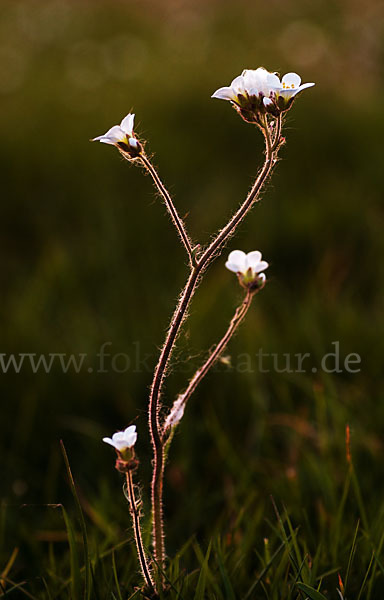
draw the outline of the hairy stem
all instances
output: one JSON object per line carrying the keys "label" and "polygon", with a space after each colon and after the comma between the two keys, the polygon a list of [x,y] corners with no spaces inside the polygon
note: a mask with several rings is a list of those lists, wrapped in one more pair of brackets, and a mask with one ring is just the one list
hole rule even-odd
{"label": "hairy stem", "polygon": [[202,269],[206,269],[212,261],[217,253],[228,240],[253,206],[255,202],[259,200],[259,194],[263,186],[270,174],[274,165],[275,159],[274,148],[273,150],[269,129],[266,123],[266,128],[263,130],[266,144],[266,156],[264,164],[253,186],[246,199],[224,228],[216,236],[208,247],[203,253],[198,262]]}
{"label": "hairy stem", "polygon": [[183,291],[172,319],[170,327],[156,367],[150,395],[149,410],[149,425],[154,454],[154,459],[152,485],[152,503],[154,550],[155,560],[163,568],[165,550],[164,545],[164,540],[162,510],[162,498],[164,463],[164,442],[159,417],[160,402],[159,402],[163,381],[170,356],[174,346],[178,332],[183,321],[190,301],[196,288],[200,271],[199,267],[193,267]]}
{"label": "hairy stem", "polygon": [[132,518],[134,535],[141,569],[145,581],[151,592],[155,592],[155,587],[150,571],[144,549],[142,539],[140,525],[140,518],[134,491],[132,476],[132,472],[129,468],[126,472],[127,491],[129,499],[130,510]]}
{"label": "hairy stem", "polygon": [[227,330],[222,338],[211,352],[208,358],[200,368],[195,373],[191,379],[185,391],[178,396],[176,401],[178,408],[185,406],[198,385],[218,359],[228,344],[230,340],[244,319],[250,307],[253,297],[258,290],[252,291],[248,289],[242,303],[238,306]]}
{"label": "hairy stem", "polygon": [[277,117],[275,125],[273,142],[272,146],[272,150],[276,150],[281,142],[282,142],[281,138],[282,120],[282,116],[281,114]]}
{"label": "hairy stem", "polygon": [[165,553],[163,527],[162,500],[164,465],[164,447],[165,443],[159,419],[160,401],[163,384],[169,360],[172,354],[177,337],[202,273],[214,259],[252,207],[259,199],[259,194],[271,171],[276,161],[276,154],[281,144],[280,129],[278,129],[274,142],[272,142],[269,126],[265,120],[264,138],[266,146],[265,161],[246,199],[227,224],[215,237],[208,247],[202,253],[195,264],[192,264],[188,279],[180,297],[169,327],[154,374],[150,395],[149,406],[149,425],[154,455],[154,463],[152,483],[152,505],[154,549],[155,558],[160,567],[163,567]]}
{"label": "hairy stem", "polygon": [[167,209],[176,228],[179,234],[183,244],[188,254],[191,266],[195,263],[194,255],[190,238],[186,230],[185,226],[174,205],[171,197],[161,180],[156,170],[144,152],[139,155],[143,165],[152,178],[157,189],[163,199]]}

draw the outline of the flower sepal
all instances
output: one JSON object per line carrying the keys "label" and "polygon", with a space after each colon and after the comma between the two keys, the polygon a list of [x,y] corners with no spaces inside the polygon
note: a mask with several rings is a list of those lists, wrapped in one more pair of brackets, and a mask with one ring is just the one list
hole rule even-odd
{"label": "flower sepal", "polygon": [[126,473],[129,471],[133,472],[138,468],[139,462],[134,453],[133,449],[132,447],[131,457],[127,456],[127,451],[123,453],[117,451],[118,456],[116,460],[115,467],[118,471],[122,473]]}
{"label": "flower sepal", "polygon": [[245,274],[240,272],[237,274],[240,285],[246,289],[255,292],[261,290],[265,286],[266,278],[265,273],[258,274],[254,274],[250,267]]}
{"label": "flower sepal", "polygon": [[263,104],[261,103],[257,109],[255,105],[249,104],[246,106],[242,107],[236,104],[233,105],[235,109],[244,121],[248,123],[255,124],[262,128],[265,128],[265,122],[262,115],[266,113]]}
{"label": "flower sepal", "polygon": [[123,155],[129,155],[126,157],[132,160],[139,157],[142,154],[143,148],[142,144],[135,138],[131,137],[126,141],[128,142],[123,141],[117,142],[116,146]]}

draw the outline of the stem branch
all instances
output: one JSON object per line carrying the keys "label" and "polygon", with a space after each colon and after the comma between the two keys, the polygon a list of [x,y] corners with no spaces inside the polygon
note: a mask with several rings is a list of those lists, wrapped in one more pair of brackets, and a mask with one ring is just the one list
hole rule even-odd
{"label": "stem branch", "polygon": [[174,224],[179,234],[183,244],[188,254],[191,265],[195,264],[194,254],[191,241],[186,231],[185,226],[174,205],[171,197],[161,180],[156,170],[146,155],[142,152],[140,158],[145,168],[152,178],[154,183],[164,202]]}
{"label": "stem branch", "polygon": [[144,550],[141,533],[139,512],[137,508],[137,502],[135,497],[132,476],[132,471],[128,468],[126,475],[127,489],[129,500],[130,510],[132,518],[134,535],[141,569],[147,585],[151,592],[155,592],[155,587],[150,572]]}
{"label": "stem branch", "polygon": [[[185,407],[189,399],[201,381],[206,375],[225,349],[234,334],[244,319],[250,307],[253,297],[258,290],[252,291],[248,289],[242,303],[238,306],[227,330],[222,338],[211,352],[208,358],[205,362],[195,373],[191,379],[185,391],[178,396],[174,404],[177,403],[177,408]],[[172,413],[173,407],[172,407],[170,415]]]}
{"label": "stem branch", "polygon": [[[276,155],[281,143],[280,130],[280,123],[276,131],[275,139],[272,143],[270,130],[266,121],[265,123],[264,134],[266,147],[265,161],[246,199],[222,230],[216,235],[211,243],[201,255],[197,262],[192,257],[190,273],[175,310],[155,370],[150,393],[149,406],[149,425],[154,455],[154,463],[152,483],[152,503],[154,550],[155,558],[160,567],[164,567],[164,545],[162,503],[163,477],[165,460],[164,453],[165,441],[159,419],[160,401],[163,384],[168,364],[174,348],[176,340],[202,273],[209,265],[231,236],[253,206],[259,199],[259,194],[271,171],[276,161]],[[169,197],[165,189],[165,197],[162,191],[163,187],[160,180],[148,160],[143,161],[167,203]],[[190,247],[185,244],[190,255]]]}

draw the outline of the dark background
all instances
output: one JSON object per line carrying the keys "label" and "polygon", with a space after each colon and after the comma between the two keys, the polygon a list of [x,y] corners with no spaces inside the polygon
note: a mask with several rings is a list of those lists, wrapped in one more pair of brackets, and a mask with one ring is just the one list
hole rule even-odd
{"label": "dark background", "polygon": [[[33,373],[27,361],[18,374],[11,369],[0,375],[1,425],[2,565],[16,545],[22,548],[14,568],[21,578],[39,574],[50,543],[64,552],[65,531],[60,514],[44,505],[62,502],[72,508],[58,441],[63,438],[91,527],[98,528],[101,547],[126,536],[129,518],[111,450],[100,439],[135,421],[139,435],[140,478],[147,507],[150,454],[145,412],[152,373],[173,307],[187,273],[186,258],[148,176],[124,162],[114,148],[88,143],[132,111],[136,113],[136,130],[147,145],[194,239],[205,244],[243,199],[263,158],[260,132],[243,122],[227,104],[209,97],[246,68],[264,67],[282,74],[291,70],[317,85],[300,96],[288,116],[281,160],[259,204],[241,227],[228,249],[261,250],[270,264],[266,289],[258,296],[239,335],[231,342],[232,368],[222,364],[208,376],[191,401],[171,452],[166,484],[166,516],[170,555],[195,532],[204,543],[214,527],[225,532],[241,510],[250,507],[273,518],[269,495],[286,504],[299,524],[305,508],[315,530],[331,519],[346,472],[344,433],[349,422],[353,453],[368,517],[379,531],[383,512],[383,331],[382,140],[384,135],[382,61],[382,5],[377,0],[324,2],[303,0],[260,2],[179,1],[157,2],[3,0],[0,28],[1,169],[0,238],[1,353],[88,353],[83,370],[63,373],[56,362],[50,373]],[[163,403],[168,406],[225,328],[242,294],[234,276],[224,268],[226,253],[211,267],[194,301],[174,359]],[[312,353],[306,373],[259,373],[255,354],[262,348],[264,353]],[[353,351],[361,356],[361,373],[311,373],[338,340],[342,359]],[[106,357],[106,373],[97,373],[97,353],[106,341],[110,355],[124,353],[131,358],[131,368],[119,374]],[[359,511],[352,498],[345,519],[345,531],[353,530]],[[242,372],[244,353],[250,353],[253,369]]]}

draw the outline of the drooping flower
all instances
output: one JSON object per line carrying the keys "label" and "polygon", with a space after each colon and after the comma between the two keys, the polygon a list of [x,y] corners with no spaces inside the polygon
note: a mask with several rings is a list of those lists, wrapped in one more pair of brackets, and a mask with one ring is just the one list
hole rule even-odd
{"label": "drooping flower", "polygon": [[229,254],[227,262],[225,264],[226,268],[237,274],[240,283],[243,287],[251,289],[258,289],[264,286],[266,278],[265,274],[262,272],[269,266],[268,262],[261,260],[263,255],[258,251],[252,251],[247,254],[239,250],[234,250]]}
{"label": "drooping flower", "polygon": [[113,145],[124,152],[128,153],[132,158],[140,154],[141,146],[135,136],[133,131],[135,115],[130,113],[121,121],[120,125],[116,125],[111,128],[103,135],[94,138],[90,141],[99,141],[102,143]]}
{"label": "drooping flower", "polygon": [[171,410],[165,421],[164,426],[164,430],[166,430],[177,425],[181,420],[184,414],[185,406],[184,398],[181,394],[176,400],[173,405]]}
{"label": "drooping flower", "polygon": [[120,431],[113,434],[112,438],[107,437],[103,438],[104,442],[109,444],[115,448],[119,453],[123,453],[127,450],[131,448],[135,445],[137,438],[136,425],[132,425],[128,427],[123,431]]}
{"label": "drooping flower", "polygon": [[244,70],[240,76],[236,77],[228,87],[222,87],[215,91],[212,97],[227,100],[233,103],[233,104],[245,121],[260,123],[260,115],[266,112],[270,112],[276,115],[281,112],[290,108],[293,101],[294,96],[303,90],[316,84],[310,83],[301,85],[301,78],[295,73],[288,73],[280,80],[277,74],[268,71],[261,66],[255,70],[248,69]]}

